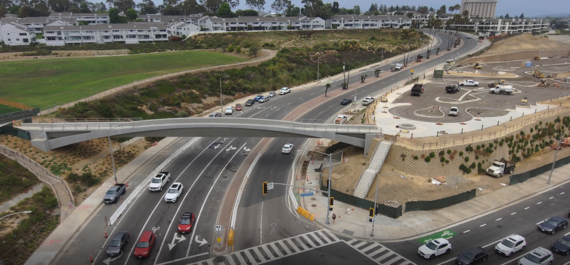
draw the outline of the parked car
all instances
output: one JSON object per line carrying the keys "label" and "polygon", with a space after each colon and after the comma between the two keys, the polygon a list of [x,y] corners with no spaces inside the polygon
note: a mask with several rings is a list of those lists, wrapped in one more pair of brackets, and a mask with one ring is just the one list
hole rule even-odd
{"label": "parked car", "polygon": [[449,112],[448,115],[451,116],[457,116],[459,111],[458,107],[451,107]]}
{"label": "parked car", "polygon": [[479,84],[480,83],[472,80],[467,80],[462,82],[458,85],[463,86],[473,86],[477,87]]}
{"label": "parked car", "polygon": [[350,99],[343,99],[340,104],[343,105],[347,105],[352,103],[352,100]]}
{"label": "parked car", "polygon": [[446,92],[449,93],[455,93],[460,91],[460,86],[456,84],[453,84],[446,86]]}
{"label": "parked car", "polygon": [[222,117],[221,113],[213,112],[215,113],[212,113],[208,116],[211,117]]}
{"label": "parked car", "polygon": [[421,96],[421,94],[424,92],[425,86],[426,85],[419,83],[416,84],[415,83],[411,90],[411,95],[414,96],[414,95]]}
{"label": "parked car", "polygon": [[116,203],[120,197],[122,195],[126,193],[126,184],[116,183],[115,185],[110,187],[104,197],[104,203]]}
{"label": "parked car", "polygon": [[539,222],[538,229],[541,231],[552,235],[553,234],[557,231],[566,229],[568,222],[567,220],[561,217],[559,217],[553,216],[555,217],[551,217],[540,223]]}
{"label": "parked car", "polygon": [[275,97],[276,95],[276,93],[272,91],[270,93],[269,91],[268,97]]}
{"label": "parked car", "polygon": [[269,101],[271,99],[268,97],[263,96],[257,101],[260,103],[264,103]]}
{"label": "parked car", "polygon": [[287,87],[283,87],[283,88],[279,90],[279,94],[282,95],[283,95],[287,94],[291,92],[291,89]]}
{"label": "parked car", "polygon": [[262,98],[263,98],[263,95],[259,95],[255,97],[254,100],[255,101],[257,102],[258,101]]}
{"label": "parked car", "polygon": [[448,57],[446,60],[446,63],[450,63],[455,61],[456,60],[452,57]]}
{"label": "parked car", "polygon": [[427,259],[432,259],[437,256],[450,253],[452,247],[450,243],[447,239],[442,238],[438,238],[430,241],[423,245],[418,249],[418,254],[424,258]]}
{"label": "parked car", "polygon": [[144,231],[142,235],[137,243],[137,244],[134,251],[134,257],[139,258],[148,258],[152,249],[155,244],[156,238],[155,233],[152,231]]}
{"label": "parked car", "polygon": [[335,121],[335,124],[342,124],[346,123],[347,119],[347,117],[348,116],[344,115],[340,114],[342,115],[338,115]]}
{"label": "parked car", "polygon": [[232,115],[233,113],[233,107],[230,106],[225,109],[225,114],[228,115]]}
{"label": "parked car", "polygon": [[557,253],[566,255],[570,254],[570,235],[569,235],[560,239],[553,244],[551,248],[552,248],[553,251]]}
{"label": "parked car", "polygon": [[246,101],[245,106],[252,106],[253,105],[255,101],[252,99],[250,99]]}
{"label": "parked car", "polygon": [[164,197],[164,201],[167,202],[176,202],[177,200],[183,192],[183,184],[179,182],[174,182],[168,190]]}
{"label": "parked car", "polygon": [[285,144],[282,149],[282,153],[288,154],[291,153],[292,149],[293,151],[294,145],[292,144]]}
{"label": "parked car", "polygon": [[237,111],[242,111],[242,105],[240,104],[236,104],[235,109]]}
{"label": "parked car", "polygon": [[518,265],[548,265],[552,264],[553,260],[553,257],[552,252],[542,247],[538,247],[527,254],[518,261]]}
{"label": "parked car", "polygon": [[515,234],[514,234],[505,238],[495,246],[495,250],[500,254],[507,256],[511,256],[512,254],[521,250],[525,248],[527,244],[525,238],[519,235]]}
{"label": "parked car", "polygon": [[159,172],[151,181],[149,185],[149,190],[152,191],[162,191],[162,189],[170,179],[170,173],[168,172]]}
{"label": "parked car", "polygon": [[489,255],[487,251],[483,248],[479,247],[475,247],[467,250],[461,253],[456,259],[456,264],[463,265],[469,265],[476,264],[487,261]]}
{"label": "parked car", "polygon": [[183,234],[185,233],[189,233],[192,231],[194,223],[195,223],[195,216],[194,214],[190,212],[186,212],[186,214],[185,212],[179,221],[178,229],[178,233],[179,232]]}
{"label": "parked car", "polygon": [[113,257],[117,256],[121,254],[125,246],[130,240],[130,236],[128,232],[126,231],[121,231],[116,234],[113,237],[108,247],[107,251],[107,255]]}

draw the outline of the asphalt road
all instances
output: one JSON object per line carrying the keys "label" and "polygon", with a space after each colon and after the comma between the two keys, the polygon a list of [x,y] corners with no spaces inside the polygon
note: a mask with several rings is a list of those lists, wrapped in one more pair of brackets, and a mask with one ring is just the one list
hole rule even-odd
{"label": "asphalt road", "polygon": [[[58,261],[59,264],[84,264],[89,254],[93,254],[97,264],[123,264],[142,263],[146,264],[179,263],[186,263],[201,260],[208,257],[211,241],[215,236],[214,227],[218,209],[226,189],[233,175],[247,154],[246,148],[250,149],[260,140],[255,138],[201,138],[163,170],[171,172],[171,182],[178,181],[184,185],[184,192],[177,203],[165,203],[162,199],[165,191],[155,193],[145,190],[130,206],[114,227],[106,227],[110,239],[116,231],[129,231],[132,240],[126,247],[123,255],[112,259],[106,257],[105,251],[110,241],[103,237],[105,227],[104,218],[112,215],[118,205],[102,205],[101,208],[77,235]],[[249,247],[313,230],[314,225],[293,217],[289,212],[284,196],[285,190],[274,189],[270,195],[262,197],[259,184],[266,180],[277,182],[286,182],[294,155],[285,155],[280,152],[282,145],[289,142],[298,147],[306,140],[300,139],[274,139],[260,159],[244,191],[238,215],[236,231],[236,249]],[[282,119],[287,113],[306,101],[324,93],[322,86],[275,97],[267,103],[256,104],[251,108],[244,108],[244,112],[237,112],[232,116],[277,119]],[[155,230],[157,235],[157,244],[151,252],[151,258],[143,260],[136,260],[131,256],[134,246],[142,231]],[[302,119],[323,122],[342,109],[339,97],[320,106],[305,115]],[[191,234],[175,235],[178,220],[183,213],[188,211],[194,212],[197,217],[197,222]],[[384,82],[360,88],[357,92],[359,98],[383,89],[407,77],[408,73],[404,71]],[[130,180],[127,195],[148,176],[143,173],[153,171],[152,166],[142,165],[141,172]],[[176,143],[167,151],[151,161],[161,161],[178,147],[182,146],[189,138]],[[442,62],[444,58],[438,58],[416,68],[416,72],[420,72]],[[340,89],[341,80],[331,83],[331,89]],[[477,42],[464,45],[460,50],[468,50],[475,46]],[[367,72],[360,72],[351,77],[351,84],[358,82],[356,76]],[[157,166],[160,162],[152,162],[148,164]],[[446,38],[443,38],[441,45],[446,45]],[[209,242],[200,247],[204,239]],[[370,70],[368,75],[373,76]]]}

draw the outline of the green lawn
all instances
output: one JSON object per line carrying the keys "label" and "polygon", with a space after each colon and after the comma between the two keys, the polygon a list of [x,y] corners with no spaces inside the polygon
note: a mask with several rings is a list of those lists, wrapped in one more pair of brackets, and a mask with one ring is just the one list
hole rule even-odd
{"label": "green lawn", "polygon": [[8,106],[0,104],[0,115],[13,112],[20,111],[21,111],[21,109],[12,107],[10,106]]}
{"label": "green lawn", "polygon": [[0,62],[0,74],[1,94],[3,99],[22,103],[30,107],[38,107],[42,110],[55,103],[66,103],[81,99],[108,89],[130,83],[134,81],[175,72],[218,65],[242,62],[244,59],[217,53],[197,51],[184,51],[124,56],[95,58],[78,58]]}

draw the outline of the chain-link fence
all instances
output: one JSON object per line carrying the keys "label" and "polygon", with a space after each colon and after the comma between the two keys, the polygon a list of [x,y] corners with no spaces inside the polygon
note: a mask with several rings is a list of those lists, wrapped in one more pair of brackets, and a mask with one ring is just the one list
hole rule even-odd
{"label": "chain-link fence", "polygon": [[2,124],[18,120],[29,119],[27,118],[35,117],[40,113],[40,109],[38,108],[34,108],[32,109],[18,111],[1,115],[0,116],[0,124]]}
{"label": "chain-link fence", "polygon": [[[524,182],[529,179],[538,176],[551,170],[552,170],[552,163],[548,164],[540,167],[523,173],[510,175],[509,178],[509,185],[513,185]],[[557,168],[565,165],[569,163],[570,163],[570,157],[566,157],[556,161],[555,164],[554,168]]]}

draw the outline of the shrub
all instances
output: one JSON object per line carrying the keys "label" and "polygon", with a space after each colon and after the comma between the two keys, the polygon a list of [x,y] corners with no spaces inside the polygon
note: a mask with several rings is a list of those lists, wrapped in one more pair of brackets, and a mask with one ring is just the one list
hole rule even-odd
{"label": "shrub", "polygon": [[479,159],[479,155],[476,155],[475,158],[477,161]]}
{"label": "shrub", "polygon": [[190,115],[185,111],[180,111],[175,115],[178,117],[189,117]]}
{"label": "shrub", "polygon": [[234,46],[230,44],[228,47],[228,52],[230,52],[230,53],[234,51],[235,50]]}
{"label": "shrub", "polygon": [[445,163],[448,164],[449,162],[449,160],[446,160]]}
{"label": "shrub", "polygon": [[426,161],[424,162],[430,162],[431,160],[430,156],[426,156],[424,160]]}
{"label": "shrub", "polygon": [[435,157],[435,153],[433,152],[432,151],[429,155],[430,158],[434,158]]}
{"label": "shrub", "polygon": [[469,161],[469,157],[465,157],[464,161],[465,159],[465,162],[467,162]]}
{"label": "shrub", "polygon": [[441,156],[443,157],[440,157],[440,162],[443,162],[441,163],[445,162],[446,158],[445,160],[445,157]]}
{"label": "shrub", "polygon": [[236,48],[236,53],[241,53],[241,48],[242,47],[238,46]]}
{"label": "shrub", "polygon": [[420,158],[418,156],[414,155],[413,158],[414,160],[418,160]]}
{"label": "shrub", "polygon": [[447,153],[448,155],[452,153],[453,152],[449,149],[448,148]]}
{"label": "shrub", "polygon": [[495,146],[491,143],[489,143],[489,148],[493,148]]}
{"label": "shrub", "polygon": [[476,167],[476,163],[474,162],[470,165],[470,169],[475,169]]}
{"label": "shrub", "polygon": [[463,156],[464,153],[461,151],[459,152],[459,156]]}
{"label": "shrub", "polygon": [[470,145],[468,146],[464,149],[468,152],[470,152],[474,150],[472,146]]}
{"label": "shrub", "polygon": [[480,144],[479,146],[478,144],[476,147],[477,150],[480,150],[481,148]]}
{"label": "shrub", "polygon": [[444,156],[445,152],[443,150],[439,152],[439,156]]}

